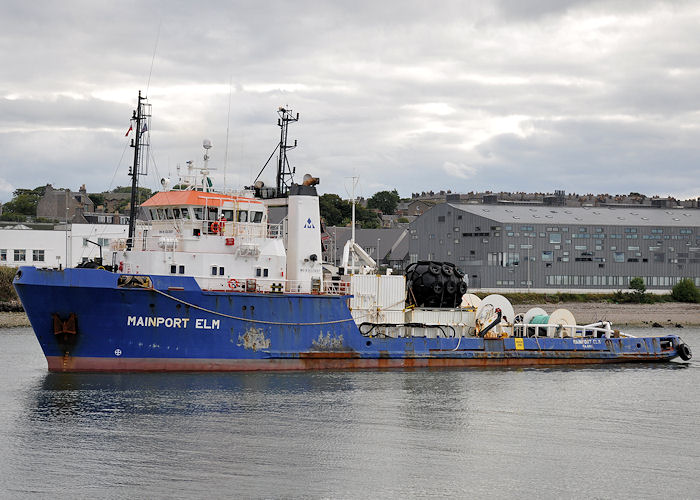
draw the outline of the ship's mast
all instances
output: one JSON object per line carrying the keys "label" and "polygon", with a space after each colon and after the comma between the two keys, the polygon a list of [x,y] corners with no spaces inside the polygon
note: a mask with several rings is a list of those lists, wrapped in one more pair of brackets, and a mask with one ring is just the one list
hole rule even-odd
{"label": "ship's mast", "polygon": [[286,153],[288,149],[294,149],[297,145],[297,140],[294,141],[294,145],[287,145],[288,129],[289,123],[299,121],[299,114],[294,115],[292,110],[285,109],[283,106],[278,109],[279,120],[278,118],[278,125],[281,129],[281,133],[279,145],[278,165],[276,183],[277,196],[285,196],[291,186],[293,174],[295,173],[295,169],[291,169],[287,159]]}
{"label": "ship's mast", "polygon": [[130,169],[129,174],[132,178],[130,206],[129,229],[127,243],[127,250],[131,250],[133,246],[133,238],[135,230],[135,223],[137,211],[138,179],[139,175],[147,175],[147,148],[149,144],[148,137],[148,119],[151,115],[150,110],[150,104],[146,104],[146,98],[141,95],[139,90],[137,108],[132,114],[130,131],[135,127],[135,137],[131,139],[131,146],[134,150],[134,158],[132,167]]}

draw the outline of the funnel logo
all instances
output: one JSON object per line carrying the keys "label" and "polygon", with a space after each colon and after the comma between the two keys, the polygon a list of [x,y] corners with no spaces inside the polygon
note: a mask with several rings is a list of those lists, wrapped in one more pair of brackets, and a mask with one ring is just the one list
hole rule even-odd
{"label": "funnel logo", "polygon": [[306,229],[314,229],[315,227],[315,226],[310,218],[309,217],[303,227]]}

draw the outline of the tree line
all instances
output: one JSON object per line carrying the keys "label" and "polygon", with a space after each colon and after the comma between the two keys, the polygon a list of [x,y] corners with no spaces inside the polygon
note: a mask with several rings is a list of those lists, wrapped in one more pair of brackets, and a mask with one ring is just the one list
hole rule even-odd
{"label": "tree line", "polygon": [[[39,201],[45,194],[47,185],[31,189],[19,188],[14,191],[12,200],[3,205],[0,220],[24,222],[30,219],[37,220],[37,208]],[[401,199],[397,191],[379,191],[367,200],[366,207],[360,204],[356,204],[356,220],[358,225],[363,228],[377,228],[381,226],[381,222],[376,210],[386,215],[395,214],[397,206]],[[321,215],[328,226],[345,226],[351,223],[352,204],[349,200],[344,200],[336,194],[325,194],[319,197]],[[96,206],[104,206],[111,193],[130,193],[131,188],[120,186],[108,192],[100,193],[91,193],[87,195]],[[129,200],[117,200],[111,210],[123,213],[128,209]],[[141,201],[147,199],[153,194],[150,189],[139,187]],[[64,188],[53,188],[57,190],[68,190]]]}
{"label": "tree line", "polygon": [[[366,207],[357,203],[355,209],[356,223],[363,228],[380,228],[381,222],[377,210],[386,215],[391,215],[395,214],[398,204],[402,200],[396,190],[390,191],[382,191],[375,193],[372,197],[368,198]],[[344,200],[336,194],[324,194],[319,197],[320,211],[321,215],[327,226],[346,226],[351,224],[352,216],[352,201]]]}
{"label": "tree line", "polygon": [[[2,213],[0,216],[0,220],[23,222],[28,220],[37,218],[37,207],[40,199],[45,195],[47,186],[45,185],[31,189],[19,188],[14,191],[12,200],[2,205]],[[125,193],[130,193],[132,188],[128,186],[124,187],[120,186],[108,192],[88,194],[88,197],[92,200],[96,207],[105,204],[105,200],[109,198],[108,194]],[[124,213],[127,209],[129,205],[129,200],[119,200],[113,208],[117,211]],[[152,190],[142,187],[138,187],[141,201],[147,199],[152,195]],[[58,191],[64,190],[69,191],[67,188],[53,188]]]}

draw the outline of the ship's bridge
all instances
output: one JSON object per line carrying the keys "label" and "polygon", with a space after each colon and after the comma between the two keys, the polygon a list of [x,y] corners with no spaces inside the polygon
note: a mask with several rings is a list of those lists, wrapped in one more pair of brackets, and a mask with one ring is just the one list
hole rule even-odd
{"label": "ship's bridge", "polygon": [[261,200],[240,196],[234,196],[218,193],[198,191],[168,191],[157,193],[141,205],[147,210],[155,233],[175,228],[183,230],[183,234],[198,236],[205,234],[217,234],[230,237],[243,236],[263,238],[268,237],[266,208]]}

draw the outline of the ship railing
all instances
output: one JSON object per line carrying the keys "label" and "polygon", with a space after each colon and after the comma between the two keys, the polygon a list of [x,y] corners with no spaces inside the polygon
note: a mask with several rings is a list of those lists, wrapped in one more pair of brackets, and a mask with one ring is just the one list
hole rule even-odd
{"label": "ship railing", "polygon": [[284,234],[283,231],[283,226],[280,222],[280,224],[268,224],[267,231],[267,237],[273,239],[278,239],[282,238]]}
{"label": "ship railing", "polygon": [[259,277],[253,278],[236,278],[220,276],[203,276],[195,278],[203,290],[257,293],[289,293],[335,295],[348,295],[350,290],[348,282],[312,280],[289,280]]}
{"label": "ship railing", "polygon": [[612,328],[610,322],[598,322],[592,324],[584,325],[530,324],[518,323],[513,326],[513,331],[514,337],[547,337],[562,338],[566,337],[587,338],[602,338],[635,337]]}

